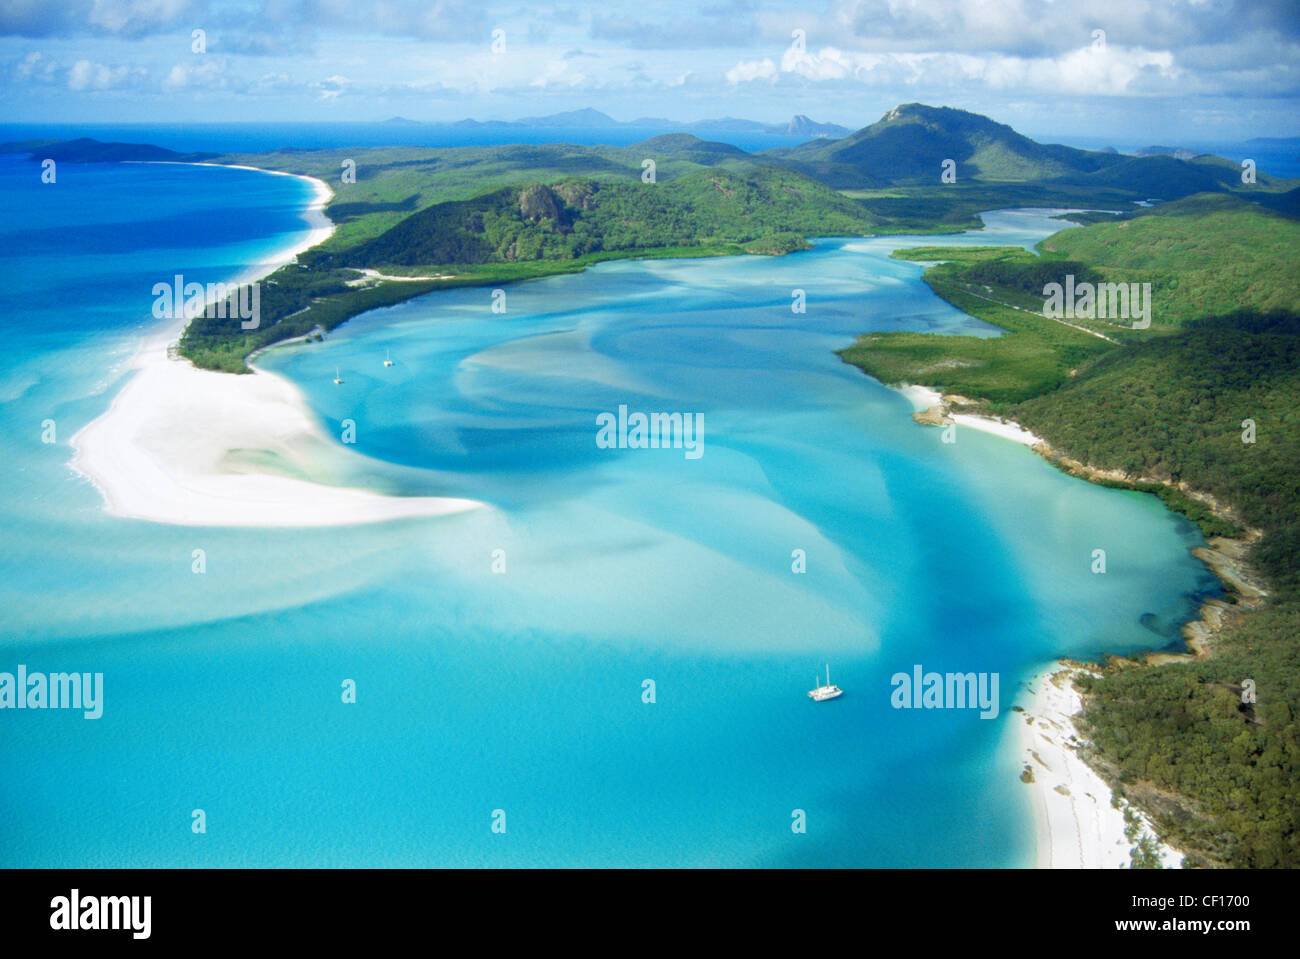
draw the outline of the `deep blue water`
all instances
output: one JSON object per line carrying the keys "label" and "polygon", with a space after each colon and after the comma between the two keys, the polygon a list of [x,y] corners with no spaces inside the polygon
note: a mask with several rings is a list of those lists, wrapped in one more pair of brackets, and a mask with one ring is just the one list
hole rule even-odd
{"label": "deep blue water", "polygon": [[[414,146],[437,147],[558,143],[631,145],[665,133],[678,132],[677,126],[633,126],[605,128],[543,127],[492,127],[466,128],[437,124],[352,123],[299,123],[83,124],[0,124],[0,142],[88,137],[107,142],[147,143],[182,152],[262,152],[287,147],[303,149],[342,148],[352,146]],[[775,134],[693,129],[689,132],[703,139],[728,143],[750,152],[799,145],[810,138]]]}
{"label": "deep blue water", "polygon": [[[1025,865],[1033,857],[1031,820],[1009,736],[1018,686],[1050,659],[1165,646],[1214,579],[1187,551],[1200,537],[1151,497],[1108,490],[1066,477],[1020,446],[962,429],[954,445],[912,422],[908,402],[838,360],[833,351],[868,329],[997,334],[931,295],[917,265],[887,258],[890,248],[934,238],[828,240],[793,256],[609,263],[580,274],[508,286],[508,313],[492,314],[488,290],[450,290],[355,319],[318,345],[272,351],[262,364],[297,381],[329,433],[355,419],[357,447],[335,452],[357,481],[394,492],[473,495],[489,508],[458,516],[328,530],[178,528],[107,516],[95,489],[69,469],[68,437],[107,407],[149,316],[152,283],[181,272],[200,280],[226,278],[301,234],[305,184],[252,172],[155,165],[61,167],[57,185],[40,186],[34,165],[0,160],[6,287],[0,290],[0,433],[9,456],[0,487],[0,669],[102,671],[106,705],[98,721],[65,711],[0,711],[0,865]],[[1000,674],[1000,715],[890,708],[890,676],[913,666]],[[702,414],[705,451],[597,449],[595,415],[618,407]],[[1031,243],[1061,225],[1039,214],[989,214],[987,231],[957,241]],[[845,697],[817,706],[804,693],[827,662]],[[1107,549],[1109,572],[1089,572],[1092,549]],[[806,290],[808,313],[790,313],[793,288]],[[192,549],[206,549],[208,573],[191,573]],[[206,811],[207,834],[190,832],[193,809]],[[39,442],[44,420],[56,421],[58,442]],[[341,703],[343,680],[357,682],[358,702]],[[793,810],[807,813],[807,834],[790,831]],[[806,551],[807,573],[791,572],[794,549]],[[506,834],[490,830],[496,809],[506,811]],[[505,550],[506,572],[492,573],[493,551]]]}

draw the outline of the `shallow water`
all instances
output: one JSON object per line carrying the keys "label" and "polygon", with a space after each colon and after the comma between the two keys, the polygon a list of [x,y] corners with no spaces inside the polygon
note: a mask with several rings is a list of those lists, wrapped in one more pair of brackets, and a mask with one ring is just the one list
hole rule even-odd
{"label": "shallow water", "polygon": [[[1102,489],[1060,474],[1023,447],[959,427],[955,445],[912,422],[907,401],[842,363],[833,352],[872,328],[997,334],[929,293],[917,264],[888,259],[890,249],[935,238],[828,240],[792,256],[627,262],[507,287],[507,313],[492,314],[489,289],[448,291],[357,318],[320,344],[275,350],[259,362],[299,383],[329,433],[354,420],[361,463],[337,450],[329,466],[389,492],[474,496],[490,506],[472,514],[341,529],[263,531],[177,528],[105,516],[95,490],[68,469],[68,437],[107,406],[148,313],[150,284],[180,271],[218,280],[299,236],[308,187],[289,178],[189,167],[88,167],[60,179],[57,205],[25,183],[34,167],[0,162],[0,185],[20,211],[4,250],[18,283],[9,290],[0,383],[11,468],[0,477],[2,669],[103,671],[104,717],[49,710],[0,711],[0,865],[1023,865],[1032,862],[1032,825],[1014,755],[1002,746],[1018,684],[1048,659],[1165,646],[1213,579],[1187,551],[1200,537],[1153,498]],[[891,709],[889,677],[920,662],[927,670],[999,673],[1002,712]],[[619,408],[701,414],[704,451],[598,449],[596,415]],[[1061,226],[1043,215],[997,213],[960,242],[1029,244]],[[828,661],[843,698],[813,705],[804,694]],[[21,236],[40,228],[49,239],[38,253],[24,252]],[[57,420],[58,443],[40,444],[41,421]],[[1107,549],[1108,573],[1089,572],[1094,548]],[[791,313],[791,290],[806,291],[807,314]],[[206,550],[207,573],[190,572],[194,548]],[[207,834],[190,831],[193,809],[206,811]],[[356,680],[357,703],[341,703],[343,680]],[[807,833],[791,832],[793,810],[805,811]],[[792,551],[804,550],[807,573],[792,573]],[[506,833],[492,832],[493,810],[505,810]]]}

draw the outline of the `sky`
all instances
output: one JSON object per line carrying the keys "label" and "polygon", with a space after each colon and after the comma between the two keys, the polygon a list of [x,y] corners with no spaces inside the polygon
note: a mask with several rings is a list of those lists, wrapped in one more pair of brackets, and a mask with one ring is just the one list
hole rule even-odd
{"label": "sky", "polygon": [[728,116],[782,123],[797,113],[856,129],[873,122],[898,103],[921,102],[983,112],[1030,135],[1105,136],[1122,142],[1211,141],[1300,134],[1300,0],[770,0],[665,0],[587,4],[446,0],[0,0],[0,68],[6,88],[0,122],[158,122],[303,121],[513,119],[591,107],[625,121],[647,116],[689,121]]}

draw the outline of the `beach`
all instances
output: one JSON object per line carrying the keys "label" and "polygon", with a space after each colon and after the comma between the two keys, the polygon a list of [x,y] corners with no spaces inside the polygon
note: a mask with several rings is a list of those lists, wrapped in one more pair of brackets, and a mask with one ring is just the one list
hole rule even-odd
{"label": "beach", "polygon": [[[1071,679],[1080,670],[1058,663],[1032,678],[1028,698],[1014,715],[1016,744],[1023,780],[1030,791],[1035,825],[1036,864],[1037,868],[1118,868],[1130,865],[1130,852],[1137,841],[1127,838],[1124,808],[1111,805],[1112,788],[1079,756],[1078,749],[1082,741],[1072,719],[1082,710],[1083,702]],[[1015,423],[982,415],[951,412],[950,404],[964,405],[964,398],[947,396],[923,385],[904,384],[895,388],[915,406],[914,420],[924,425],[941,426],[952,424],[969,427],[1045,452],[1051,448],[1039,437]],[[1181,866],[1182,854],[1157,840],[1161,861],[1168,868]],[[1139,823],[1137,837],[1157,838],[1150,821],[1132,809]]]}
{"label": "beach", "polygon": [[926,425],[945,425],[954,424],[998,436],[1032,448],[1042,443],[1042,439],[1015,423],[980,414],[951,412],[950,403],[960,403],[960,398],[947,397],[932,388],[910,384],[902,384],[896,389],[913,404],[916,411],[913,418]]}
{"label": "beach", "polygon": [[[1082,709],[1082,698],[1071,681],[1079,669],[1058,664],[1035,676],[1020,709],[1011,714],[1016,725],[1015,740],[1034,814],[1037,868],[1117,868],[1130,865],[1130,852],[1135,843],[1127,838],[1124,810],[1111,805],[1111,788],[1077,753],[1082,741],[1072,719]],[[1157,844],[1164,868],[1180,868],[1183,855],[1162,842]],[[1140,836],[1156,836],[1149,821],[1134,809]]]}
{"label": "beach", "polygon": [[[335,441],[325,435],[298,389],[289,380],[259,369],[245,376],[197,369],[187,359],[170,357],[168,347],[178,339],[189,320],[181,317],[166,320],[146,336],[129,365],[132,375],[105,413],[74,434],[72,468],[92,482],[104,498],[107,511],[118,516],[187,526],[334,526],[456,513],[483,505],[473,500],[437,497],[398,497],[301,478],[321,471],[322,454],[337,454]],[[323,211],[333,192],[318,178],[298,177],[311,183],[316,193],[304,214],[311,231],[297,244],[257,264],[228,283],[232,287],[255,282],[327,239],[335,228]]]}

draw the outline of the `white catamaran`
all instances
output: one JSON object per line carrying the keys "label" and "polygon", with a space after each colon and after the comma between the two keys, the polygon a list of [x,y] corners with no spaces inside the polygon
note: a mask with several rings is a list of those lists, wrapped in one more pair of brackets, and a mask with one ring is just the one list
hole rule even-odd
{"label": "white catamaran", "polygon": [[829,666],[827,663],[827,676],[825,685],[819,685],[808,692],[808,696],[815,701],[820,702],[836,698],[842,695],[842,690],[837,686],[831,684],[829,678]]}

